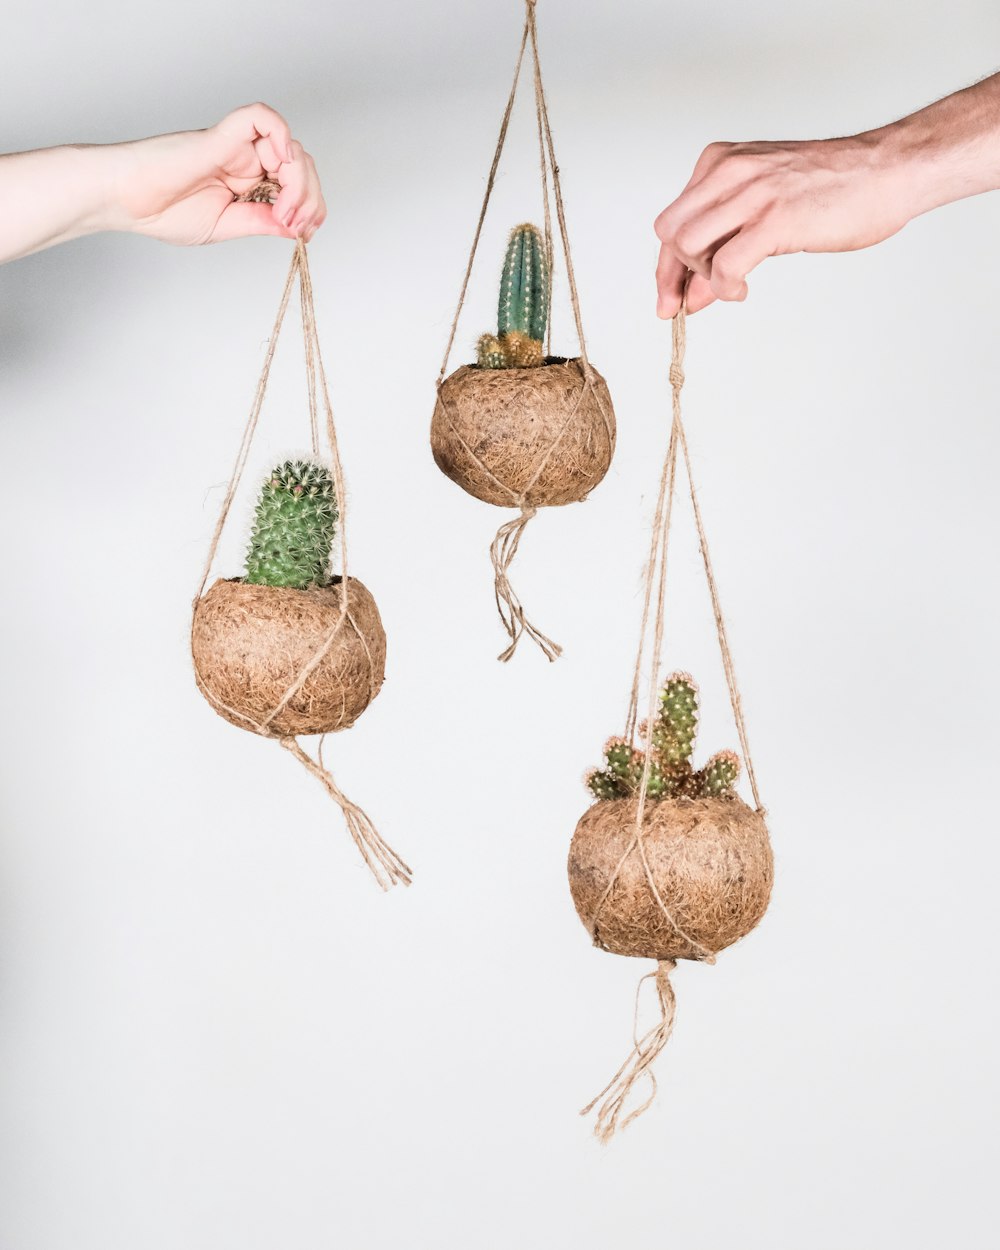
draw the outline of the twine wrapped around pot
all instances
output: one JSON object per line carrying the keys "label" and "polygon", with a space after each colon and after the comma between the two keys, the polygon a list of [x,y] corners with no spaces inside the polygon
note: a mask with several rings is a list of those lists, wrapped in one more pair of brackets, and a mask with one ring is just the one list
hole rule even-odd
{"label": "twine wrapped around pot", "polygon": [[[212,707],[230,723],[278,742],[316,777],[343,811],[348,830],[381,888],[411,881],[411,870],[384,842],[366,813],[343,794],[322,762],[322,736],[315,760],[299,745],[296,735],[323,734],[351,726],[377,694],[384,679],[386,640],[377,606],[366,586],[348,574],[344,479],[316,324],[312,284],[305,243],[298,240],[269,342],[259,382],[192,608],[191,649],[197,685]],[[261,412],[279,334],[296,279],[299,283],[313,457],[321,459],[319,405],[322,400],[329,465],[340,512],[340,574],[327,585],[301,590],[220,579],[205,593],[219,542],[244,471]],[[266,181],[242,198],[263,201],[273,198],[275,184]]]}
{"label": "twine wrapped around pot", "polygon": [[[437,382],[437,395],[431,428],[431,446],[436,463],[446,475],[473,496],[491,504],[517,508],[520,515],[500,526],[491,548],[496,604],[509,644],[498,658],[508,662],[525,633],[553,661],[562,649],[530,622],[508,576],[525,527],[539,508],[582,501],[605,476],[614,452],[616,436],[615,416],[605,380],[589,361],[565,216],[564,201],[540,66],[534,0],[526,0],[526,16],[514,75],[458,301]],[[576,359],[551,356],[551,316],[548,325],[549,354],[540,367],[494,370],[464,365],[446,378],[447,370],[507,132],[526,50],[530,44],[533,62],[535,103],[544,209],[545,258],[551,273],[554,252],[549,193],[550,176],[580,354]]]}
{"label": "twine wrapped around pot", "polygon": [[[773,858],[749,746],[739,691],[692,471],[679,400],[684,381],[686,293],[672,326],[672,425],[658,496],[646,573],[642,623],[623,741],[635,748],[644,658],[652,616],[647,721],[654,722],[664,629],[668,543],[675,489],[678,450],[682,453],[731,703],[754,802],[752,809],[737,797],[650,799],[646,793],[652,767],[653,735],[648,733],[641,778],[635,798],[597,800],[579,821],[570,849],[568,871],[574,904],[595,945],[612,953],[657,960],[657,970],[639,982],[655,979],[660,1021],[641,1037],[636,1027],[633,1050],[609,1083],[580,1113],[597,1111],[595,1134],[605,1142],[649,1107],[657,1091],[651,1065],[670,1039],[676,1004],[669,978],[678,958],[714,963],[716,954],[751,931],[766,911],[773,883]],[[650,1084],[645,1101],[627,1112],[636,1084],[643,1076]]]}

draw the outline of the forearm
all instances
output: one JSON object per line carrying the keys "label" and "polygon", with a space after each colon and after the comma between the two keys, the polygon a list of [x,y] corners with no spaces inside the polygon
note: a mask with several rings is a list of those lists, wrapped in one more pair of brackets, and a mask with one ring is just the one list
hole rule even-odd
{"label": "forearm", "polygon": [[116,157],[114,147],[73,145],[0,156],[0,262],[23,256],[43,248],[101,230],[126,228],[127,224],[115,201]]}
{"label": "forearm", "polygon": [[859,140],[871,139],[880,151],[882,161],[895,168],[908,190],[910,213],[913,217],[959,199],[1000,188],[1000,73],[951,95],[892,124],[858,137]]}

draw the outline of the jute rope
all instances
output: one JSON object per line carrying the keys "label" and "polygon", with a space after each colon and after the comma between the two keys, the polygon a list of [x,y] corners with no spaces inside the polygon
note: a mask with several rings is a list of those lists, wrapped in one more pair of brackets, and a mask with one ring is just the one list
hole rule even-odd
{"label": "jute rope", "polygon": [[[507,135],[526,49],[530,45],[532,55],[536,122],[539,141],[546,252],[550,269],[550,292],[554,249],[549,187],[550,176],[580,354],[584,383],[575,405],[549,446],[542,452],[528,481],[518,493],[497,480],[463,439],[461,445],[471,460],[508,496],[512,506],[518,508],[521,516],[500,526],[490,550],[498,612],[511,644],[497,657],[506,663],[514,654],[521,637],[526,633],[552,662],[563,650],[529,621],[520,600],[510,584],[509,569],[524,530],[537,511],[527,500],[559,442],[573,423],[580,403],[588,392],[595,394],[609,438],[613,442],[611,418],[595,385],[593,371],[589,361],[567,227],[563,194],[550,123],[539,55],[535,11],[536,0],[525,0],[526,14],[514,74],[457,303],[436,385],[441,407],[456,437],[460,437],[441,390],[446,374]],[[548,327],[548,350],[551,355],[551,312]]]}
{"label": "jute rope", "polygon": [[[666,614],[667,559],[676,483],[678,448],[682,452],[701,553],[732,708],[756,810],[764,815],[749,745],[743,708],[696,488],[681,409],[686,343],[686,285],[680,308],[672,323],[672,351],[669,375],[672,397],[672,416],[670,436],[659,487],[645,576],[642,622],[626,718],[625,739],[635,747],[644,661],[651,614],[653,621],[646,703],[648,724],[655,719]],[[638,993],[636,1006],[635,1045],[629,1057],[602,1092],[580,1112],[586,1116],[597,1106],[596,1135],[605,1142],[651,1104],[656,1088],[650,1066],[668,1042],[674,1024],[675,1000],[669,977],[676,963],[671,959],[659,962],[655,975],[661,1017],[660,1023],[640,1038],[638,1034]],[[599,917],[629,856],[637,851],[650,892],[667,923],[690,946],[699,962],[714,963],[715,955],[680,926],[658,888],[647,860],[643,823],[652,757],[652,735],[647,736],[634,832],[590,918],[589,929],[596,943]],[[652,1090],[645,1102],[622,1119],[622,1114],[636,1081],[646,1075]]]}
{"label": "jute rope", "polygon": [[[260,722],[220,702],[202,679],[192,647],[196,680],[200,690],[213,705],[247,724],[248,728],[278,741],[319,781],[342,810],[351,835],[382,890],[412,880],[411,870],[385,843],[364,811],[343,794],[322,762],[322,736],[318,748],[318,762],[313,760],[295,738],[278,734],[271,729],[272,722],[283,711],[320,664],[345,628],[352,630],[366,652],[373,696],[376,690],[375,668],[366,642],[349,609],[346,516],[346,494],[342,464],[316,322],[312,282],[305,243],[300,238],[296,246],[266,350],[263,366],[233,469],[214,531],[192,609],[192,625],[213,566],[222,534],[245,469],[259,421],[280,332],[296,279],[299,285],[313,455],[321,457],[319,408],[321,403],[331,471],[340,514],[339,537],[341,571],[339,616],[308,661],[304,663],[277,703]],[[265,182],[249,194],[262,196],[269,185]]]}
{"label": "jute rope", "polygon": [[[677,965],[674,960],[659,961],[655,971],[642,977],[637,987],[633,1030],[634,1048],[630,1055],[605,1087],[580,1113],[585,1116],[598,1107],[595,1133],[602,1142],[607,1143],[618,1129],[623,1129],[636,1118],[645,1112],[655,1099],[658,1086],[651,1065],[670,1039],[675,1019],[676,1001],[669,975]],[[660,1021],[640,1037],[638,1030],[641,991],[644,983],[651,978],[655,980],[660,1016]],[[621,1119],[628,1096],[635,1082],[644,1075],[650,1088],[646,1099]]]}

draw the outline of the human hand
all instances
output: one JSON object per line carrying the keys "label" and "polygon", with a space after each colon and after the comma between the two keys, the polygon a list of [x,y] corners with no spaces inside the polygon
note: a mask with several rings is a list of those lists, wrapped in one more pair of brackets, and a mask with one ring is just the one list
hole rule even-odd
{"label": "human hand", "polygon": [[738,302],[747,296],[747,275],[766,257],[797,252],[842,252],[868,247],[896,233],[914,214],[914,190],[883,131],[843,139],[798,142],[712,143],[702,154],[683,193],[658,215],[654,227],[661,244],[657,274],[658,316],[669,319],[677,312],[688,271],[687,311],[696,312],[718,299]]}
{"label": "human hand", "polygon": [[[211,243],[253,235],[272,235],[309,240],[326,218],[326,208],[313,159],[292,136],[286,121],[270,107],[259,103],[239,108],[206,130],[166,135],[114,146],[111,199],[120,217],[118,227],[178,245]],[[282,187],[274,203],[243,203],[235,198],[253,190],[266,177]]]}

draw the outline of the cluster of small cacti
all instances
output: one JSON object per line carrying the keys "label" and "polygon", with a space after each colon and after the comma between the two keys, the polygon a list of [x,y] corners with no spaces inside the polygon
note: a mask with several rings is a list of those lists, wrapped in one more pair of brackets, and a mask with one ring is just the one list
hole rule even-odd
{"label": "cluster of small cacti", "polygon": [[477,343],[477,363],[480,368],[493,369],[537,367],[544,363],[544,339],[550,299],[549,270],[544,242],[537,228],[529,224],[517,226],[511,233],[503,265],[498,310],[497,334],[484,334]]}
{"label": "cluster of small cacti", "polygon": [[[638,730],[650,744],[650,761],[645,793],[648,799],[732,797],[741,762],[734,752],[726,750],[714,754],[701,769],[694,769],[691,761],[698,724],[698,688],[687,673],[673,673],[668,677],[660,695],[659,711],[652,724],[643,723]],[[605,767],[590,771],[584,780],[596,799],[624,798],[638,794],[642,783],[646,752],[621,738],[611,738],[604,747]]]}
{"label": "cluster of small cacti", "polygon": [[290,460],[276,467],[263,484],[255,516],[247,558],[245,581],[253,584],[301,589],[326,584],[329,580],[332,548],[338,512],[330,470],[324,465],[314,461]]}

